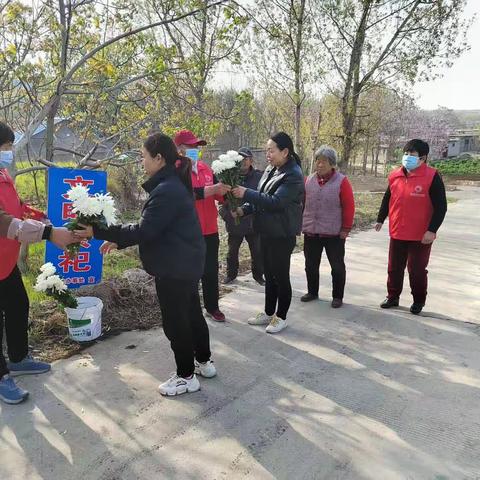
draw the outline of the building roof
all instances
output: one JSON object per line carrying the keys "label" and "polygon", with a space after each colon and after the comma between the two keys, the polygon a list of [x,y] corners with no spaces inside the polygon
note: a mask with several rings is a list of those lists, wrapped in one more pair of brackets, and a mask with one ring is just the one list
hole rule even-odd
{"label": "building roof", "polygon": [[[45,123],[43,123],[33,132],[32,137],[34,137],[39,134],[46,130],[47,127]],[[24,136],[24,132],[20,132],[16,131],[15,134],[15,140],[14,144],[17,144]],[[55,117],[54,122],[55,125],[68,121],[68,118],[62,117]]]}

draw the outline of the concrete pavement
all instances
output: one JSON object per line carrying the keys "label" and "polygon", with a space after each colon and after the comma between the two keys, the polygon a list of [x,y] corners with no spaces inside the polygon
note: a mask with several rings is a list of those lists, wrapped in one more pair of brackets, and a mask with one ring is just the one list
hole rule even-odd
{"label": "concrete pavement", "polygon": [[[19,406],[0,406],[0,479],[88,480],[173,479],[334,479],[427,480],[480,479],[480,345],[478,268],[480,189],[468,188],[454,194],[461,200],[452,206],[432,254],[430,289],[426,315],[415,317],[403,309],[383,311],[377,307],[385,294],[385,276],[388,233],[362,232],[347,241],[348,282],[345,307],[333,311],[326,300],[303,305],[298,301],[305,288],[302,256],[297,254],[292,265],[294,296],[288,328],[279,335],[266,335],[262,328],[246,326],[246,319],[262,307],[263,291],[248,278],[242,279],[222,303],[229,320],[225,325],[210,323],[213,351],[219,374],[216,379],[202,380],[202,391],[173,399],[160,397],[155,388],[173,369],[173,357],[162,331],[132,332],[99,343],[79,356],[56,362],[52,373],[34,378],[23,377],[20,384],[31,391],[31,400]],[[328,269],[322,267],[322,299],[329,300]],[[405,293],[401,304],[408,307],[411,299]]]}

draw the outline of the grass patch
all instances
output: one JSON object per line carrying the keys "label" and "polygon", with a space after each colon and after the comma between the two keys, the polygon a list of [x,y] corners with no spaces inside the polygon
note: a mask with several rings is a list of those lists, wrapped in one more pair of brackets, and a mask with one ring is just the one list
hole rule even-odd
{"label": "grass patch", "polygon": [[[16,188],[20,198],[25,202],[42,209],[46,209],[46,171],[37,171],[20,175],[16,177],[15,182]],[[23,168],[20,164],[17,168]]]}
{"label": "grass patch", "polygon": [[355,210],[354,229],[362,230],[371,226],[376,220],[381,204],[383,197],[383,193],[360,192],[354,194],[355,198]]}

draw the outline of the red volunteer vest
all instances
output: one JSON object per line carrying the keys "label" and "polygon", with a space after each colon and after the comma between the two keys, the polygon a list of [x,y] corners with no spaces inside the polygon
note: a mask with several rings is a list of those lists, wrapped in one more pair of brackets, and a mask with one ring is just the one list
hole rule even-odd
{"label": "red volunteer vest", "polygon": [[[196,200],[195,204],[203,236],[218,233],[218,225],[217,221],[218,213],[217,207],[214,201],[223,201],[223,197],[213,196],[204,199]],[[214,185],[214,176],[212,170],[208,165],[198,160],[197,166],[198,172],[196,173],[192,171],[192,182],[193,188],[197,188]]]}
{"label": "red volunteer vest", "polygon": [[399,240],[420,241],[427,230],[433,213],[433,209],[429,193],[429,191],[433,178],[437,170],[424,164],[411,172],[406,176],[402,167],[395,170],[388,177],[391,195],[389,206],[389,230],[391,238]]}
{"label": "red volunteer vest", "polygon": [[[0,207],[7,213],[20,220],[23,217],[24,209],[16,191],[13,180],[5,169],[0,169]],[[11,274],[17,262],[20,249],[20,243],[15,240],[4,238],[0,238],[0,280],[4,280]]]}

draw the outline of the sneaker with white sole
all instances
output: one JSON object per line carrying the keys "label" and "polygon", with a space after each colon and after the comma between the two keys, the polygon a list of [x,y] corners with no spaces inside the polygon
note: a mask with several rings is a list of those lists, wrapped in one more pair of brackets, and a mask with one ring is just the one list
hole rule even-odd
{"label": "sneaker with white sole", "polygon": [[200,384],[195,374],[193,374],[191,378],[186,378],[180,377],[174,372],[169,379],[165,382],[159,385],[159,391],[162,395],[169,396],[174,396],[186,393],[191,393],[200,390]]}
{"label": "sneaker with white sole", "polygon": [[217,372],[213,361],[209,360],[208,361],[203,363],[196,361],[195,362],[195,374],[200,375],[203,377],[207,378],[211,378],[215,376],[216,376]]}
{"label": "sneaker with white sole", "polygon": [[287,321],[278,317],[277,315],[273,315],[273,316],[269,324],[266,328],[266,332],[269,333],[277,333],[281,331],[287,327]]}
{"label": "sneaker with white sole", "polygon": [[29,353],[25,358],[18,362],[8,362],[7,367],[10,371],[10,376],[30,375],[39,374],[45,373],[51,370],[50,364],[34,359]]}
{"label": "sneaker with white sole", "polygon": [[14,380],[10,375],[6,374],[0,380],[0,399],[9,404],[18,404],[24,401],[28,396],[29,392],[17,386]]}
{"label": "sneaker with white sole", "polygon": [[248,322],[249,325],[266,325],[270,323],[273,318],[273,316],[268,315],[264,312],[259,312],[255,317],[249,318],[247,322]]}

